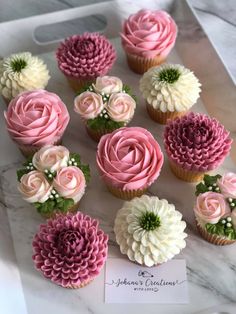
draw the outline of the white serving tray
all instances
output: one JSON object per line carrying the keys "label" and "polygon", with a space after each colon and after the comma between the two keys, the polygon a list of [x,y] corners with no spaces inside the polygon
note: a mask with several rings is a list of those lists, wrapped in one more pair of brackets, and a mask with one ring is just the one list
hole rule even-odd
{"label": "white serving tray", "polygon": [[[38,225],[44,221],[33,207],[22,200],[16,186],[16,169],[20,167],[23,158],[7,134],[3,117],[4,103],[1,108],[0,139],[1,150],[0,167],[1,190],[0,223],[0,314],[52,314],[121,313],[156,313],[167,314],[214,313],[215,309],[227,310],[229,314],[235,313],[232,302],[236,302],[236,288],[235,269],[236,261],[235,246],[217,247],[205,242],[197,233],[194,223],[193,206],[195,185],[178,180],[171,172],[166,160],[160,176],[147,192],[151,195],[157,195],[174,203],[181,212],[188,224],[187,232],[189,236],[187,240],[187,246],[177,258],[183,258],[187,260],[190,301],[187,305],[109,305],[104,303],[104,270],[93,283],[80,290],[70,290],[54,285],[35,270],[31,259],[32,251],[31,244],[33,236],[38,229]],[[73,111],[73,102],[74,94],[68,85],[66,80],[57,67],[54,52],[57,42],[44,45],[35,42],[33,32],[40,25],[62,21],[97,13],[102,14],[107,18],[108,26],[105,34],[111,39],[117,50],[118,59],[110,74],[120,77],[125,83],[131,86],[138,97],[138,107],[131,125],[147,128],[152,133],[163,148],[162,135],[164,127],[151,120],[148,116],[138,88],[140,76],[135,74],[128,69],[118,36],[122,19],[143,7],[168,10],[179,25],[179,34],[175,48],[168,58],[168,62],[181,63],[193,70],[203,85],[201,100],[193,107],[193,111],[204,112],[219,119],[232,132],[232,137],[236,137],[236,126],[235,122],[236,108],[235,87],[229,75],[193,13],[187,1],[182,0],[154,1],[125,1],[102,3],[33,17],[0,24],[1,46],[1,55],[5,56],[12,52],[29,50],[43,58],[49,66],[51,77],[47,90],[57,93],[67,105],[71,115],[71,120],[63,141],[69,149],[80,153],[83,161],[90,164],[92,179],[81,202],[80,210],[100,220],[101,227],[110,235],[109,256],[121,256],[114,237],[113,224],[116,212],[124,202],[112,196],[99,179],[95,161],[96,145],[88,136],[79,118]],[[232,152],[218,172],[222,173],[227,170],[235,171],[236,159],[236,148],[234,143]]]}

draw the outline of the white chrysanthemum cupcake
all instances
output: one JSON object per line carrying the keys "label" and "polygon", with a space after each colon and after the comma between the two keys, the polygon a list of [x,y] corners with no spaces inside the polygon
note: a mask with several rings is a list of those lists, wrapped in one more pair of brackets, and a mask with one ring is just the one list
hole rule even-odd
{"label": "white chrysanthemum cupcake", "polygon": [[44,61],[36,56],[32,56],[31,52],[23,52],[21,53],[13,54],[7,57],[0,61],[0,91],[7,104],[12,99],[20,93],[24,91],[30,91],[36,89],[44,89],[46,86],[50,78],[49,73],[47,66]]}
{"label": "white chrysanthemum cupcake", "polygon": [[157,197],[150,197],[144,194],[143,196],[124,203],[124,205],[118,212],[115,221],[114,231],[116,236],[116,240],[119,245],[122,254],[126,254],[130,260],[149,267],[163,263],[172,258],[182,250],[187,245],[184,239],[188,236],[184,231],[186,224],[182,219],[182,215],[179,211],[175,210],[175,206],[164,199],[161,200]]}
{"label": "white chrysanthemum cupcake", "polygon": [[201,84],[193,72],[181,65],[175,64],[166,64],[159,67],[153,67],[144,74],[140,81],[140,89],[144,98],[145,98],[148,112],[151,118],[158,123],[165,124],[168,119],[174,119],[175,117],[184,115],[196,102],[199,97]]}

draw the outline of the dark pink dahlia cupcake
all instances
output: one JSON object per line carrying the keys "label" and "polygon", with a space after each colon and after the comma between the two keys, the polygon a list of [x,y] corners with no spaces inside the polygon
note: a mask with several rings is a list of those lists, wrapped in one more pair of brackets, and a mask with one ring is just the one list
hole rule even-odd
{"label": "dark pink dahlia cupcake", "polygon": [[86,285],[94,279],[100,272],[106,261],[108,249],[108,237],[98,226],[98,221],[85,214],[79,212],[75,215],[69,214],[65,215],[59,215],[54,219],[48,220],[46,224],[41,224],[39,231],[35,236],[33,242],[33,248],[34,252],[33,259],[36,267],[44,276],[60,286],[67,288],[80,288]]}
{"label": "dark pink dahlia cupcake", "polygon": [[85,34],[71,36],[61,43],[56,53],[59,68],[67,78],[72,88],[77,91],[86,85],[94,82],[97,77],[106,75],[113,65],[116,58],[116,53],[114,48],[108,39],[98,33],[83,33]]}
{"label": "dark pink dahlia cupcake", "polygon": [[190,113],[187,115],[169,122],[165,128],[164,137],[165,150],[169,159],[171,169],[176,176],[184,181],[193,182],[201,181],[203,178],[205,173],[215,169],[222,164],[225,158],[229,153],[232,141],[230,134],[215,118],[211,118],[204,114],[196,113]]}

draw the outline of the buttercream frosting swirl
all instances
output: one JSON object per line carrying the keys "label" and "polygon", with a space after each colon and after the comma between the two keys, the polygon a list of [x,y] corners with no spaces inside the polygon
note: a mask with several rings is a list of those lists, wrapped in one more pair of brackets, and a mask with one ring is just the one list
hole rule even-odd
{"label": "buttercream frosting swirl", "polygon": [[159,175],[163,162],[163,155],[159,145],[151,134],[150,132],[140,127],[124,127],[102,137],[98,145],[97,156],[97,163],[102,177],[105,181],[107,183],[124,190],[134,190],[147,188],[150,185],[156,180]]}
{"label": "buttercream frosting swirl", "polygon": [[182,219],[182,215],[179,211],[175,210],[175,206],[164,199],[161,200],[157,197],[144,195],[139,198],[135,198],[129,202],[125,202],[122,208],[117,213],[115,221],[114,230],[116,236],[116,240],[120,247],[121,253],[127,255],[130,260],[149,267],[163,263],[172,258],[182,250],[187,245],[184,239],[188,236],[184,231],[186,224]]}
{"label": "buttercream frosting swirl", "polygon": [[39,231],[35,236],[32,243],[34,252],[33,258],[36,269],[40,271],[44,276],[56,284],[66,288],[78,288],[88,283],[96,277],[100,272],[107,258],[108,244],[108,236],[99,227],[98,221],[85,214],[79,212],[76,214],[59,215],[54,219],[50,219],[44,224],[40,225]]}
{"label": "buttercream frosting swirl", "polygon": [[121,34],[122,42],[125,51],[131,54],[137,55],[143,57],[152,58],[156,56],[161,56],[166,57],[174,46],[177,34],[177,27],[174,21],[168,13],[164,11],[158,10],[152,11],[143,9],[134,14],[130,15],[128,19],[124,22],[123,26],[123,30]]}
{"label": "buttercream frosting swirl", "polygon": [[164,135],[164,143],[167,154],[170,160],[186,170],[199,171],[207,171],[215,169],[221,164],[222,164],[225,158],[229,153],[231,146],[232,140],[229,133],[215,118],[211,118],[204,114],[196,113],[189,113],[188,115],[169,121],[165,128]]}
{"label": "buttercream frosting swirl", "polygon": [[167,64],[157,67],[153,67],[146,72],[143,76],[140,81],[140,89],[143,96],[149,105],[163,112],[171,111],[171,112],[175,111],[179,112],[186,111],[192,107],[196,102],[199,97],[200,89],[201,84],[193,72],[181,65],[175,64]]}
{"label": "buttercream frosting swirl", "polygon": [[228,173],[223,174],[221,178],[217,180],[217,184],[219,187],[221,192],[225,197],[232,198],[236,199],[236,173],[230,172],[226,172]]}

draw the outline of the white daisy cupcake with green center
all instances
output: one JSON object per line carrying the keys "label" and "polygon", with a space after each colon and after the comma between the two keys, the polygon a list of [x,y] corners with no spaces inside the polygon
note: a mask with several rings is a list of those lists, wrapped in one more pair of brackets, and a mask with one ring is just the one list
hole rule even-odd
{"label": "white daisy cupcake with green center", "polygon": [[140,89],[143,96],[146,101],[147,110],[151,118],[158,123],[165,124],[168,119],[173,119],[178,116],[181,116],[187,113],[190,108],[194,105],[199,97],[201,84],[193,72],[181,65],[177,64],[166,64],[157,67],[153,67],[144,74],[140,81]]}
{"label": "white daisy cupcake with green center", "polygon": [[0,92],[7,104],[15,97],[20,93],[24,91],[29,91],[37,89],[44,89],[47,85],[50,77],[49,72],[46,65],[43,60],[33,55],[29,52],[23,52],[21,53],[13,54],[5,58],[0,61]]}
{"label": "white daisy cupcake with green center", "polygon": [[144,195],[139,198],[135,198],[129,202],[125,202],[123,206],[118,212],[115,221],[114,229],[116,240],[120,247],[121,253],[127,255],[130,260],[139,264],[149,267],[164,263],[171,259],[181,251],[186,245],[185,239],[187,235],[184,231],[186,227],[186,223],[182,219],[182,215],[179,211],[175,210],[175,206],[164,199],[161,200],[157,197]]}

